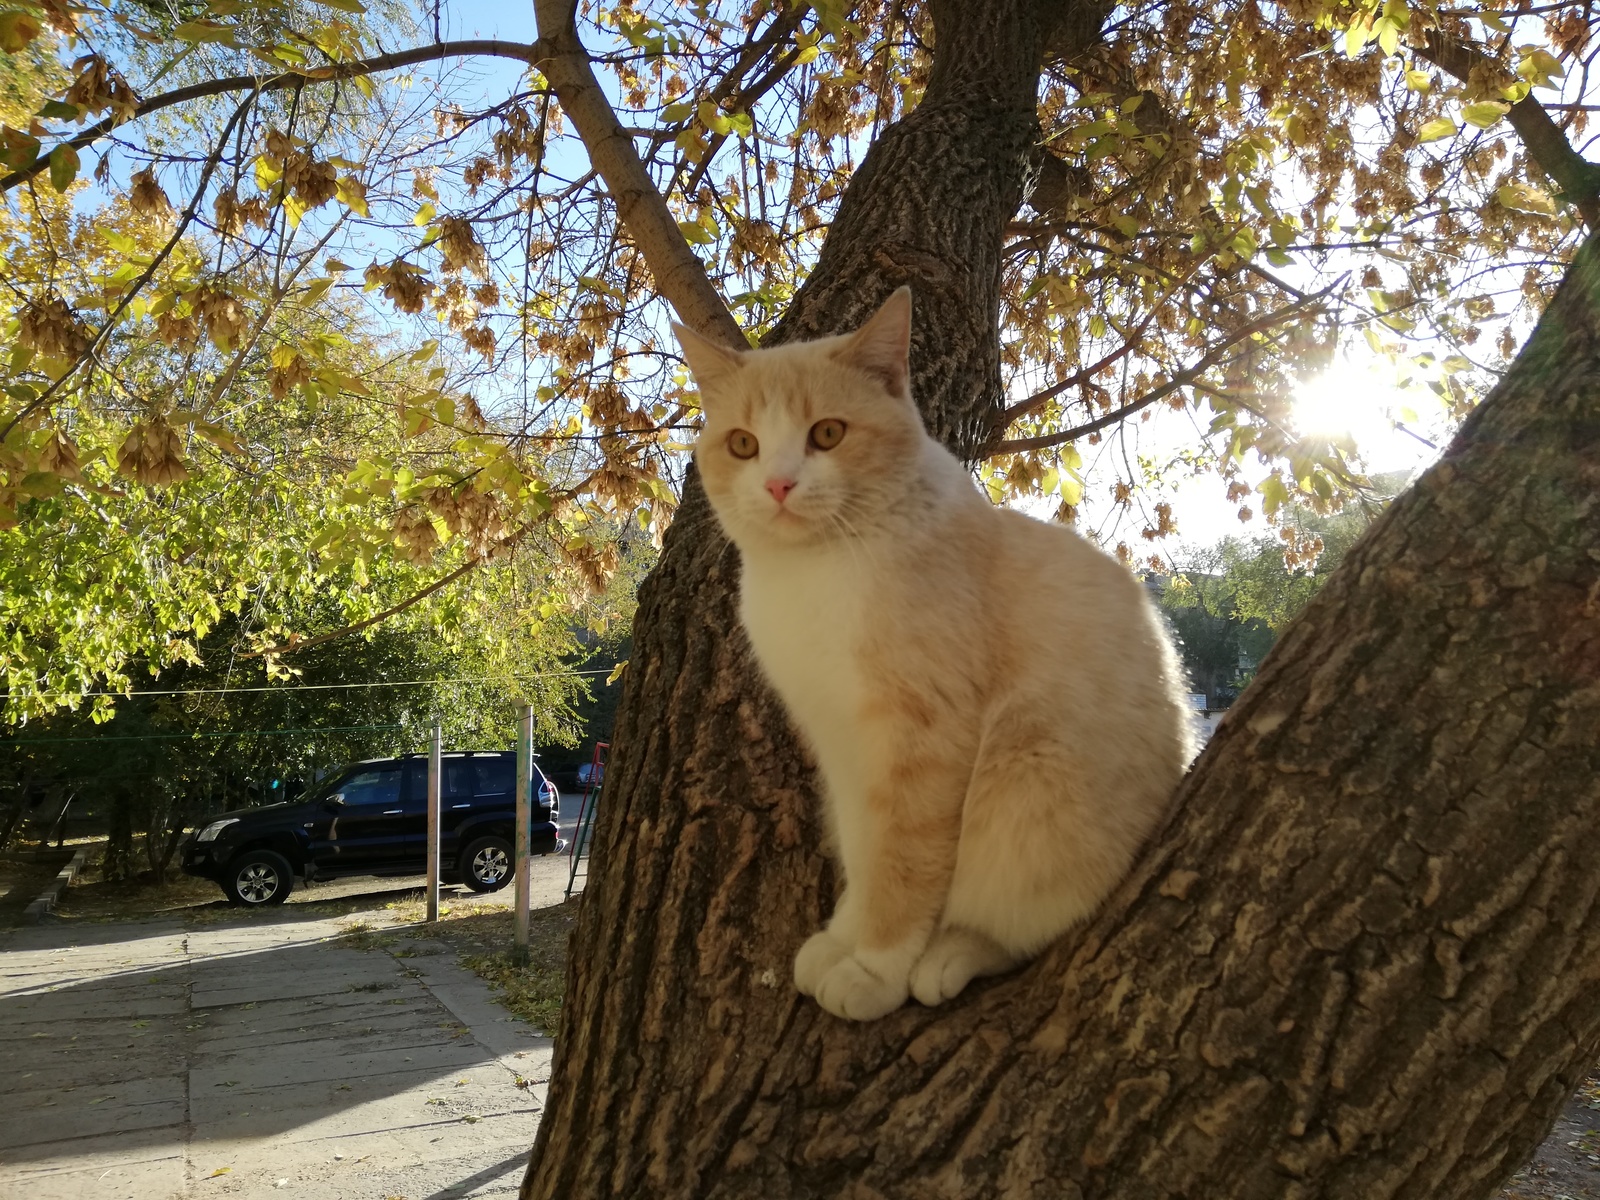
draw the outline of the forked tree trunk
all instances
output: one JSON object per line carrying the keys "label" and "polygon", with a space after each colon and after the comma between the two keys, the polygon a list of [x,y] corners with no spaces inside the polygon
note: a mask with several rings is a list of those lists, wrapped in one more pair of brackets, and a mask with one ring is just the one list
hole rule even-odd
{"label": "forked tree trunk", "polygon": [[[760,684],[732,611],[737,562],[693,485],[641,602],[590,881],[572,951],[564,1020],[546,1112],[523,1191],[524,1198],[1103,1197],[1247,1200],[1257,1197],[1483,1197],[1530,1152],[1600,1045],[1600,505],[1600,249],[1589,245],[1515,368],[1436,467],[1391,508],[1271,655],[1180,791],[1172,819],[1095,923],[1019,974],[979,985],[937,1012],[911,1007],[866,1026],[835,1020],[791,988],[790,958],[829,907],[811,780],[778,704]],[[953,1],[935,6],[939,64],[923,105],[883,137],[854,180],[822,261],[778,334],[800,337],[848,326],[907,276],[917,291],[916,387],[933,429],[970,452],[997,398],[993,324],[999,228],[1021,197],[1044,6]]]}

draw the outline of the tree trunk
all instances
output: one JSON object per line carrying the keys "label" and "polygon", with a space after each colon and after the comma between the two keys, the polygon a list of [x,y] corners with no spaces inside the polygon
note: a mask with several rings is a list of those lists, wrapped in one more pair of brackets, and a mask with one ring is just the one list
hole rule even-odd
{"label": "tree trunk", "polygon": [[[761,682],[735,615],[738,555],[719,530],[692,471],[657,568],[642,588],[592,863],[573,954],[550,1098],[524,1197],[701,1196],[716,1177],[764,1075],[762,1048],[821,1024],[815,1006],[801,1003],[790,982],[792,953],[831,907],[831,876],[821,851],[814,782],[780,704]],[[914,295],[913,389],[930,428],[960,453],[975,454],[1003,402],[998,357],[999,276],[1003,229],[1021,204],[1037,158],[1036,92],[1044,44],[1068,5],[1039,0],[945,0],[933,6],[938,48],[928,87],[918,107],[879,136],[851,181],[817,266],[767,344],[835,333],[855,326],[898,286],[910,281]]]}
{"label": "tree trunk", "polygon": [[30,767],[23,767],[17,771],[16,803],[6,818],[4,826],[0,830],[0,851],[7,849],[27,813],[29,793],[34,773]]}
{"label": "tree trunk", "polygon": [[[1020,973],[976,986],[939,1011],[911,1007],[866,1026],[837,1021],[792,990],[791,955],[827,912],[830,891],[810,779],[781,710],[759,682],[733,612],[737,562],[692,482],[658,568],[643,590],[593,864],[574,947],[550,1097],[523,1197],[1161,1197],[1484,1197],[1525,1158],[1600,1047],[1600,920],[1600,479],[1600,247],[1589,245],[1518,363],[1433,471],[1392,507],[1270,656],[1180,791],[1173,817],[1098,920]],[[820,264],[775,336],[804,337],[849,326],[906,277],[916,289],[916,391],[936,434],[970,454],[999,398],[993,327],[1000,229],[1025,187],[1038,47],[1048,31],[1032,4],[936,4],[937,66],[922,105],[880,139],[853,182]]]}

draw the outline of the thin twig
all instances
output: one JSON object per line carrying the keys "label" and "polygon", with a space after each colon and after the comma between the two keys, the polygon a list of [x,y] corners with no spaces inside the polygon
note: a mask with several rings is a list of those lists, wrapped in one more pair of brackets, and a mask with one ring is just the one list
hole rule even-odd
{"label": "thin twig", "polygon": [[1324,291],[1244,326],[1214,347],[1196,363],[1174,375],[1172,379],[1133,401],[1081,425],[1053,433],[1024,438],[1002,440],[987,452],[984,457],[1056,447],[1117,423],[1188,385],[1213,366],[1233,347],[1245,340],[1306,312],[1313,302],[1326,296]]}

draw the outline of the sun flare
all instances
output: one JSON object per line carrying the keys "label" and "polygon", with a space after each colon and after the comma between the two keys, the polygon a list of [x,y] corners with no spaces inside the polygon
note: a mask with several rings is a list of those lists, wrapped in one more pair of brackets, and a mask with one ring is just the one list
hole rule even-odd
{"label": "sun flare", "polygon": [[1352,441],[1357,455],[1370,464],[1391,459],[1413,462],[1423,448],[1396,423],[1407,413],[1408,397],[1375,368],[1367,368],[1340,360],[1320,374],[1302,382],[1296,390],[1292,404],[1292,422],[1298,433]]}

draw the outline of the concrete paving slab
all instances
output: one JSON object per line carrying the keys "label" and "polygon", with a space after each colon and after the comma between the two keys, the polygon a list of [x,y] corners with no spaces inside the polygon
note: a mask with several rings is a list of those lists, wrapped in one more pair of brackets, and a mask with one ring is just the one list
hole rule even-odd
{"label": "concrete paving slab", "polygon": [[35,1143],[48,1143],[72,1138],[99,1137],[133,1130],[182,1126],[188,1116],[188,1090],[185,1078],[171,1075],[81,1088],[70,1087],[12,1092],[7,1104],[15,1107],[0,1129],[0,1150],[15,1151]]}
{"label": "concrete paving slab", "polygon": [[174,1144],[145,1156],[133,1146],[124,1153],[90,1151],[77,1141],[36,1150],[34,1159],[7,1178],[4,1160],[0,1158],[0,1188],[13,1187],[15,1192],[0,1191],[0,1195],[39,1200],[167,1200],[185,1193],[187,1165],[180,1149]]}
{"label": "concrete paving slab", "polygon": [[289,915],[283,920],[185,928],[171,920],[109,926],[26,926],[0,945],[0,1055],[26,1077],[26,1118],[0,1129],[0,1197],[152,1200],[300,1195],[325,1200],[470,1200],[514,1196],[543,1102],[551,1044],[493,1003],[483,982],[457,966],[447,947],[410,937],[389,948],[356,948],[344,934],[347,920]]}
{"label": "concrete paving slab", "polygon": [[[298,1045],[310,1056],[326,1051],[330,1045],[347,1044],[353,1038],[366,1039],[413,1030],[416,1026],[416,1015],[403,1007],[387,1007],[378,1011],[352,1006],[343,1006],[315,1016],[302,1013],[289,1018],[258,1019],[247,1028],[240,1026],[210,1026],[204,1035],[197,1038],[202,1053],[212,1055],[254,1051],[263,1047],[282,1045]],[[465,1035],[468,1031],[457,1021],[440,1022],[438,1028],[447,1036]]]}

